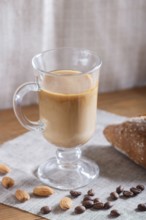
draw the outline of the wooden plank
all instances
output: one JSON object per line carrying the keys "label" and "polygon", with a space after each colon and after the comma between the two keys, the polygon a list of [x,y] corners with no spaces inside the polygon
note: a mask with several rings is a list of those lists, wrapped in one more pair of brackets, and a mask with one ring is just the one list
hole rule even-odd
{"label": "wooden plank", "polygon": [[[141,87],[143,88],[138,88],[129,90],[125,90],[116,92],[109,93],[99,94],[98,103],[98,108],[111,112],[121,115],[128,116],[134,116],[146,114],[146,87]],[[12,109],[7,109],[9,110],[1,110],[0,113],[0,144],[6,141],[16,137],[22,134],[27,131],[27,130],[20,125],[16,118]],[[29,119],[33,120],[37,120],[38,118],[38,108],[35,104],[31,106],[27,106],[23,108],[26,115]]]}
{"label": "wooden plank", "polygon": [[141,87],[143,88],[138,88],[127,90],[120,91],[109,93],[100,94],[99,97],[98,108],[104,109],[104,110],[115,113],[121,115],[131,117],[146,114],[146,87]]}
{"label": "wooden plank", "polygon": [[19,210],[15,208],[9,207],[10,206],[0,204],[0,220],[44,220],[45,218],[37,216],[38,215],[34,215],[24,211]]}
{"label": "wooden plank", "polygon": [[[1,110],[0,113],[0,144],[6,141],[14,138],[26,132],[27,132],[27,130],[21,126],[17,119],[16,118],[12,109],[8,109],[6,110]],[[32,106],[27,106],[23,108],[23,111],[26,116],[31,120],[33,121],[38,120],[38,106],[36,105],[30,105]]]}

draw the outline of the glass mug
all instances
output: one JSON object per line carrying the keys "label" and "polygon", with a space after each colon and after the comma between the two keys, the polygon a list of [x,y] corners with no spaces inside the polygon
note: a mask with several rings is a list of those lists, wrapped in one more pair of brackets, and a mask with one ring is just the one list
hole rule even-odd
{"label": "glass mug", "polygon": [[[35,82],[25,83],[18,88],[14,95],[14,110],[17,118],[24,127],[30,130],[38,130],[42,132],[47,141],[57,147],[56,157],[50,159],[39,166],[37,173],[39,179],[44,183],[59,189],[65,189],[67,190],[81,187],[86,185],[99,174],[99,166],[86,158],[81,158],[81,146],[90,140],[95,131],[98,88],[99,73],[101,65],[101,60],[95,53],[87,49],[65,48],[57,48],[59,49],[45,51],[33,57],[32,62],[33,68],[37,71],[35,75]],[[38,93],[39,101],[39,112],[40,118],[38,122],[32,122],[25,117],[22,112],[21,105],[23,97],[30,91],[34,91]]]}

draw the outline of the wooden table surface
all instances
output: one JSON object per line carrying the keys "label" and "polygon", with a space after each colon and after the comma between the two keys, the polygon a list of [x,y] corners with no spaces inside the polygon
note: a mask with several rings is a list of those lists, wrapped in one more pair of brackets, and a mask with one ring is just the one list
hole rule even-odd
{"label": "wooden table surface", "polygon": [[[131,116],[129,117],[136,116],[146,114],[146,87],[141,87],[143,88],[138,88],[109,93],[99,94],[98,107],[98,108],[124,116]],[[1,110],[0,113],[0,144],[1,144],[6,141],[16,137],[26,132],[26,128],[25,130],[18,122],[15,117],[12,109],[7,109],[9,110]],[[44,218],[27,213],[23,211],[18,210],[14,208],[9,207],[5,205],[0,204],[0,220],[43,220]],[[32,120],[36,120],[38,117],[38,110],[36,105],[34,105],[30,106],[24,107],[24,113]]]}

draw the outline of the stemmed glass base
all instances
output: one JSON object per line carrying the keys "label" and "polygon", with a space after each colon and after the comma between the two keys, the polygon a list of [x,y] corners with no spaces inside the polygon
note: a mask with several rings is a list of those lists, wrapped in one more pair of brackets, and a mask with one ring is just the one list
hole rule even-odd
{"label": "stemmed glass base", "polygon": [[79,188],[84,186],[88,184],[99,175],[99,168],[97,164],[85,158],[81,158],[81,152],[80,148],[74,148],[72,149],[58,149],[56,153],[56,157],[50,159],[46,162],[39,166],[38,171],[37,173],[40,180],[45,184],[53,187],[59,189],[65,190],[69,190]]}

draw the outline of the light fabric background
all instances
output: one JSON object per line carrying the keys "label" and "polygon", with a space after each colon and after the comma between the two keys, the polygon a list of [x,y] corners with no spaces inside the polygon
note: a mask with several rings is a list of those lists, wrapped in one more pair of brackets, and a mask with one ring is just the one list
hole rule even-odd
{"label": "light fabric background", "polygon": [[[146,1],[144,0],[57,0],[32,0],[28,1],[24,0],[1,0],[0,3],[0,109],[11,107],[13,94],[17,87],[21,84],[27,81],[33,81],[33,71],[31,65],[31,60],[34,55],[44,50],[51,49],[64,46],[83,47],[94,50],[100,55],[103,62],[102,73],[100,79],[100,91],[112,91],[146,84]],[[33,102],[33,98],[29,96],[27,103]]]}

